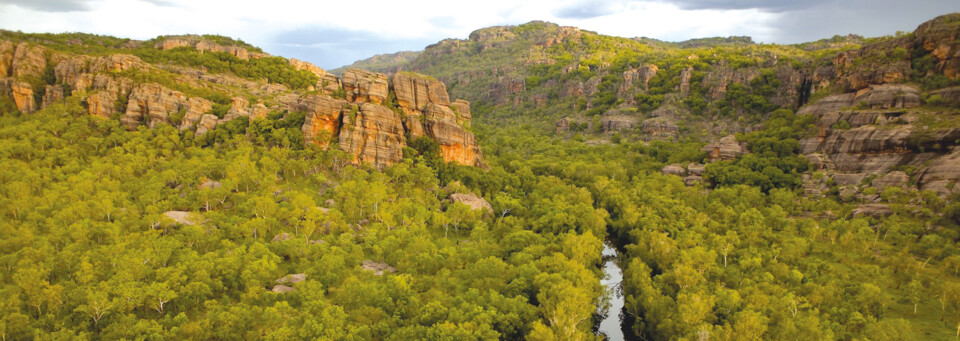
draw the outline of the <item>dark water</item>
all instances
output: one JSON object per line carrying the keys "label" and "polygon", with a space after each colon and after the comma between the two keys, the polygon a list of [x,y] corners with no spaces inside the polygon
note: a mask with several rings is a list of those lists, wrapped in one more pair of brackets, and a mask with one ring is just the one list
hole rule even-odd
{"label": "dark water", "polygon": [[609,305],[598,307],[598,315],[603,317],[598,328],[598,334],[604,335],[608,341],[624,341],[625,337],[622,329],[624,298],[622,293],[621,284],[623,277],[622,271],[617,263],[617,250],[609,242],[604,245],[602,253],[604,263],[603,266],[604,277],[600,280],[605,289]]}

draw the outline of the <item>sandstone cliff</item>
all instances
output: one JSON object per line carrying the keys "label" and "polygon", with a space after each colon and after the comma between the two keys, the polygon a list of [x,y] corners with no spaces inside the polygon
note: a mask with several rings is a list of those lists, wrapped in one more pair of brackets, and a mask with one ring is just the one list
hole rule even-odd
{"label": "sandstone cliff", "polygon": [[[6,97],[21,112],[30,113],[70,97],[77,97],[90,115],[107,119],[119,118],[122,126],[130,130],[167,124],[200,137],[222,124],[241,118],[264,119],[271,113],[302,112],[305,120],[301,128],[306,144],[315,144],[327,149],[332,142],[355,156],[355,163],[366,162],[381,168],[400,161],[408,138],[427,137],[437,141],[443,160],[474,166],[484,166],[476,139],[469,129],[472,117],[469,102],[462,100],[451,101],[445,84],[427,76],[411,73],[399,73],[391,78],[384,74],[356,69],[346,70],[341,79],[310,63],[293,59],[286,60],[293,69],[308,71],[317,76],[317,84],[304,90],[291,90],[282,85],[241,78],[227,74],[212,74],[200,69],[168,65],[153,65],[127,53],[92,56],[60,52],[32,43],[0,40],[0,96]],[[165,37],[156,43],[156,49],[193,48],[199,53],[208,51],[229,53],[241,59],[258,58],[266,55],[241,46],[221,45],[197,36]]]}

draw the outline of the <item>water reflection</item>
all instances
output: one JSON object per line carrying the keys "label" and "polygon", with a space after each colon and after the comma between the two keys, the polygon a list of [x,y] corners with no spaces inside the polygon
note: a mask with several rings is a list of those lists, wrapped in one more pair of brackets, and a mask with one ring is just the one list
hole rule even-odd
{"label": "water reflection", "polygon": [[616,341],[621,341],[625,340],[624,334],[621,328],[624,300],[622,290],[620,285],[623,278],[622,271],[616,262],[617,258],[617,250],[610,243],[605,243],[602,253],[604,263],[603,267],[604,277],[600,282],[606,289],[609,301],[609,305],[605,307],[602,305],[598,309],[598,314],[605,317],[600,323],[598,329],[598,333],[606,336],[607,340]]}

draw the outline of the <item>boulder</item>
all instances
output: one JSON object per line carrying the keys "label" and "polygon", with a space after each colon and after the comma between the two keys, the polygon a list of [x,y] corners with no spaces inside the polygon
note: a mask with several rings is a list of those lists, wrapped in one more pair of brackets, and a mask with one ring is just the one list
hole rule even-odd
{"label": "boulder", "polygon": [[213,189],[218,188],[222,186],[222,183],[209,179],[204,179],[198,187],[198,188],[203,189]]}
{"label": "boulder", "polygon": [[663,175],[676,175],[682,177],[686,176],[686,171],[682,166],[676,165],[668,165],[664,167],[663,166],[662,171],[661,171]]}
{"label": "boulder", "polygon": [[307,275],[302,273],[297,273],[299,274],[289,274],[275,281],[279,284],[295,284],[306,280]]}
{"label": "boulder", "polygon": [[728,135],[715,142],[709,144],[701,149],[709,154],[711,161],[726,160],[734,160],[738,156],[748,152],[745,146],[737,141],[735,135]]}
{"label": "boulder", "polygon": [[492,213],[493,209],[492,207],[484,198],[476,196],[472,194],[459,193],[455,193],[450,195],[450,199],[454,202],[462,203],[468,206],[473,210],[483,210]]}
{"label": "boulder", "polygon": [[271,242],[281,242],[292,239],[294,237],[288,233],[284,232],[274,236],[274,238],[272,238]]}
{"label": "boulder", "polygon": [[702,176],[691,175],[690,176],[686,176],[683,180],[685,185],[689,187],[702,182]]}
{"label": "boulder", "polygon": [[687,165],[687,171],[690,175],[701,176],[704,174],[705,170],[705,165],[699,164],[694,164],[692,163]]}
{"label": "boulder", "polygon": [[342,128],[339,136],[340,148],[356,156],[353,162],[358,163],[368,162],[381,169],[389,165],[399,162],[402,158],[402,149],[406,144],[403,127],[399,114],[383,106],[370,103],[363,103],[355,114],[344,114]]}
{"label": "boulder", "polygon": [[297,110],[306,113],[305,121],[301,129],[304,135],[305,143],[320,145],[324,148],[338,136],[340,132],[340,124],[344,109],[347,105],[346,101],[339,99],[335,99],[326,95],[308,95],[299,99],[297,103]]}
{"label": "boulder", "polygon": [[349,69],[343,72],[341,80],[344,89],[350,102],[379,104],[385,102],[388,92],[388,86],[387,77],[385,74],[356,69]]}
{"label": "boulder", "polygon": [[284,293],[291,292],[295,291],[295,288],[280,284],[274,286],[271,290],[272,292],[277,293]]}
{"label": "boulder", "polygon": [[369,271],[373,272],[375,276],[380,276],[387,272],[392,273],[396,273],[397,271],[395,268],[385,263],[375,262],[371,260],[366,260],[362,262],[362,267],[364,271]]}
{"label": "boulder", "polygon": [[184,211],[168,211],[163,214],[168,218],[174,221],[179,224],[186,225],[195,225],[199,223],[196,218],[192,213]]}

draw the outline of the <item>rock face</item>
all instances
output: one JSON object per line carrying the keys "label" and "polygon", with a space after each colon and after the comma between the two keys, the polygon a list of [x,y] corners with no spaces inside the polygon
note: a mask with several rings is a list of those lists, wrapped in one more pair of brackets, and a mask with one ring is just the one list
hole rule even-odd
{"label": "rock face", "polygon": [[960,14],[954,13],[938,17],[922,24],[915,30],[914,35],[915,39],[914,44],[930,54],[937,60],[936,66],[937,70],[949,79],[957,79],[960,75],[960,34],[957,29],[960,18]]}
{"label": "rock face", "polygon": [[299,99],[297,105],[298,109],[306,114],[305,122],[302,129],[306,143],[321,145],[325,148],[335,137],[339,136],[340,130],[340,124],[343,114],[344,109],[347,105],[346,100],[335,99],[325,95],[309,95]]}
{"label": "rock face", "polygon": [[892,210],[886,205],[882,204],[865,204],[859,206],[851,212],[854,218],[866,217],[870,217],[879,218],[888,216],[893,214]]}
{"label": "rock face", "polygon": [[709,144],[701,149],[709,154],[710,161],[727,160],[733,160],[740,155],[748,152],[745,146],[738,142],[735,136],[732,135],[728,135],[715,142]]}
{"label": "rock face", "polygon": [[230,54],[240,59],[245,60],[252,58],[259,58],[267,55],[262,53],[250,52],[245,48],[237,46],[225,46],[203,39],[198,36],[186,35],[188,36],[171,36],[162,41],[158,42],[155,46],[156,49],[166,50],[183,47],[192,47],[201,53],[208,52],[221,52]]}
{"label": "rock face", "polygon": [[481,197],[476,196],[472,194],[459,193],[455,193],[450,195],[450,199],[454,202],[462,203],[468,206],[473,210],[483,210],[492,214],[493,208],[487,201]]}
{"label": "rock face", "polygon": [[34,97],[34,93],[30,85],[25,82],[16,82],[11,85],[12,95],[19,111],[26,113],[31,113],[37,110],[37,104]]}
{"label": "rock face", "polygon": [[[815,116],[818,127],[818,136],[800,140],[801,152],[818,168],[832,172],[834,181],[839,185],[858,186],[866,176],[874,176],[873,185],[879,189],[889,186],[902,187],[909,183],[910,179],[904,172],[890,172],[901,166],[912,166],[919,169],[916,180],[919,189],[935,191],[943,195],[953,193],[953,184],[960,180],[960,160],[950,151],[960,138],[960,129],[947,126],[931,126],[927,123],[922,123],[922,117],[928,117],[932,114],[914,108],[921,105],[920,92],[916,87],[899,84],[868,85],[856,92],[830,96],[802,107],[797,114]],[[937,113],[939,119],[948,120],[955,112]],[[940,94],[948,94],[951,89],[945,89]]]}
{"label": "rock face", "polygon": [[635,116],[616,113],[612,113],[610,114],[605,114],[601,119],[602,129],[604,133],[622,132],[631,130],[637,126],[639,119]]}
{"label": "rock face", "polygon": [[200,98],[188,98],[182,93],[165,88],[157,84],[138,84],[131,92],[128,99],[127,109],[120,122],[129,130],[136,130],[139,125],[143,124],[151,128],[159,124],[172,124],[171,115],[182,115],[181,119],[185,117],[200,117],[211,109],[213,103],[208,100]]}
{"label": "rock face", "polygon": [[395,94],[398,108],[404,113],[403,126],[411,138],[426,136],[433,138],[439,145],[441,155],[445,161],[474,166],[483,166],[481,154],[474,134],[466,129],[470,125],[471,115],[468,102],[460,100],[451,103],[444,84],[430,77],[401,71],[393,76],[391,86]]}
{"label": "rock face", "polygon": [[884,84],[880,85],[873,85],[863,90],[856,92],[829,96],[809,105],[803,107],[796,113],[801,114],[810,114],[821,116],[838,112],[843,109],[847,109],[859,106],[872,109],[911,108],[919,106],[921,102],[919,89],[909,85],[893,84]]}
{"label": "rock face", "polygon": [[402,159],[402,147],[406,145],[403,126],[399,114],[385,107],[371,103],[362,103],[356,113],[352,112],[344,116],[342,129],[339,138],[341,148],[355,155],[355,162],[369,162],[377,167],[381,167],[398,162]]}
{"label": "rock face", "polygon": [[960,180],[960,148],[954,147],[952,152],[931,162],[929,166],[921,170],[917,175],[919,179],[918,183],[921,190],[931,190],[943,194],[952,194],[960,191],[957,185]]}
{"label": "rock face", "polygon": [[[872,185],[878,189],[883,189],[886,187],[903,187],[910,181],[910,177],[904,172],[900,171],[894,171],[887,174],[883,176],[873,180]],[[954,174],[958,174],[955,171]]]}
{"label": "rock face", "polygon": [[15,45],[11,41],[0,40],[0,77],[6,77],[11,75],[12,63],[15,49]]}
{"label": "rock face", "polygon": [[475,137],[472,133],[468,131],[458,122],[459,118],[455,112],[448,107],[438,105],[430,103],[427,107],[424,117],[424,132],[439,144],[441,156],[445,161],[459,163],[464,165],[484,167],[482,162],[481,153]]}
{"label": "rock face", "polygon": [[[379,168],[399,162],[408,138],[429,137],[437,142],[441,156],[445,161],[483,167],[482,155],[474,134],[469,130],[472,118],[469,101],[451,100],[444,83],[427,76],[401,71],[388,80],[385,74],[353,69],[346,70],[341,79],[310,63],[294,59],[287,60],[294,69],[309,71],[318,77],[318,83],[306,92],[290,90],[281,85],[265,83],[222,74],[208,74],[203,70],[168,65],[155,67],[132,55],[118,54],[99,56],[73,55],[47,49],[38,45],[0,40],[0,96],[10,97],[21,112],[30,113],[71,96],[80,96],[90,115],[105,118],[120,116],[121,125],[130,130],[145,126],[151,128],[163,124],[173,125],[183,131],[194,131],[196,136],[203,135],[223,123],[245,117],[251,119],[266,118],[272,110],[305,113],[304,123],[301,127],[305,143],[326,147],[337,141],[340,148],[353,154],[357,163],[368,162]],[[173,80],[190,88],[235,95],[221,119],[214,113],[214,103],[207,99],[187,94],[156,83],[144,83],[119,73],[132,68],[150,74],[158,71],[172,73]],[[176,36],[163,39],[154,46],[159,49],[193,48],[200,52],[224,52],[241,59],[258,58],[266,55],[249,51],[243,46],[223,46],[199,36]],[[267,99],[270,109],[261,101],[252,104],[254,96]],[[51,83],[36,89],[38,78]]]}
{"label": "rock face", "polygon": [[450,106],[450,100],[445,85],[441,82],[433,78],[405,72],[399,72],[392,77],[392,87],[396,95],[397,103],[406,112],[412,112],[421,111],[425,109],[427,105],[431,103],[444,106]]}
{"label": "rock face", "polygon": [[46,85],[44,94],[42,100],[41,108],[46,108],[46,107],[64,99],[65,98],[64,93],[63,87],[56,85]]}
{"label": "rock face", "polygon": [[16,48],[12,59],[10,76],[15,77],[37,77],[42,75],[47,65],[47,61],[45,55],[45,48],[39,46],[26,43],[19,43]]}
{"label": "rock face", "polygon": [[384,74],[355,69],[349,69],[343,72],[341,80],[344,89],[347,95],[347,100],[351,102],[380,104],[385,102],[388,92],[388,87],[387,76]]}

